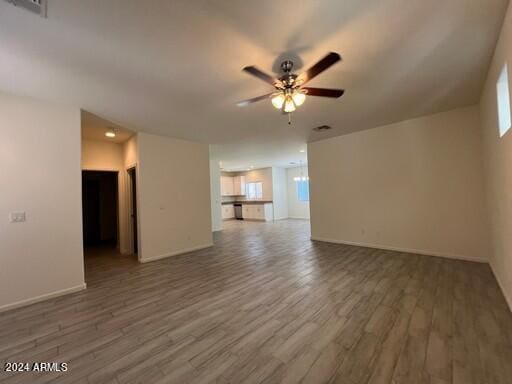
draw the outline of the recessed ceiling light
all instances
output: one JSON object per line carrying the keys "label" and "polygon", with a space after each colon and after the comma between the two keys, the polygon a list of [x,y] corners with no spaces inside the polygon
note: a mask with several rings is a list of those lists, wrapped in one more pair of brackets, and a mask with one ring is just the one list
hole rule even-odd
{"label": "recessed ceiling light", "polygon": [[306,151],[303,149],[302,149],[298,152],[303,153]]}
{"label": "recessed ceiling light", "polygon": [[116,133],[115,133],[113,128],[109,128],[109,129],[106,133],[105,131],[105,136],[109,138],[113,138],[116,137]]}

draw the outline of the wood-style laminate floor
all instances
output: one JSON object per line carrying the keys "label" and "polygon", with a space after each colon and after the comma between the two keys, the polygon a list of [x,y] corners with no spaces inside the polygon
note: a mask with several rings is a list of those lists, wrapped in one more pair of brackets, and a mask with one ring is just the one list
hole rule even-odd
{"label": "wood-style laminate floor", "polygon": [[309,241],[309,222],[289,220],[272,223],[228,222],[224,231],[215,235],[215,247],[142,265],[133,259],[119,256],[97,255],[86,260],[88,290],[0,314],[0,361],[57,361],[69,363],[66,373],[0,373],[2,383],[286,383],[355,383],[433,384],[512,383],[512,317],[488,265],[432,257]]}

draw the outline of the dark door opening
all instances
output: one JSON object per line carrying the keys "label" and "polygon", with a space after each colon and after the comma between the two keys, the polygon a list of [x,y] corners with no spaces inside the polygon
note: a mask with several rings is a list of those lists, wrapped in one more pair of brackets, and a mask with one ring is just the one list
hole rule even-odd
{"label": "dark door opening", "polygon": [[133,241],[133,246],[134,254],[138,254],[138,246],[137,223],[137,203],[136,180],[136,168],[132,168],[128,170],[130,180],[131,212],[130,212]]}
{"label": "dark door opening", "polygon": [[93,247],[102,247],[115,248],[118,244],[118,173],[114,171],[82,171],[82,198],[83,220],[83,241],[85,249]]}

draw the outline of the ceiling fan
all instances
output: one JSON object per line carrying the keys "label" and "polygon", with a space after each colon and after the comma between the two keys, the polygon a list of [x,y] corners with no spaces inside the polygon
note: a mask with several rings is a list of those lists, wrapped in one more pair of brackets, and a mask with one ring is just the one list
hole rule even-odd
{"label": "ceiling fan", "polygon": [[281,62],[281,68],[284,73],[281,77],[275,78],[258,69],[254,66],[248,66],[242,69],[246,72],[262,80],[276,88],[273,92],[260,96],[238,102],[237,105],[241,107],[263,100],[270,98],[273,106],[285,113],[289,114],[297,109],[295,108],[303,104],[307,96],[317,96],[321,97],[338,98],[344,94],[344,89],[332,89],[322,88],[304,87],[304,85],[318,75],[342,59],[336,52],[331,52],[323,58],[305,72],[299,75],[292,73],[293,62],[289,60]]}

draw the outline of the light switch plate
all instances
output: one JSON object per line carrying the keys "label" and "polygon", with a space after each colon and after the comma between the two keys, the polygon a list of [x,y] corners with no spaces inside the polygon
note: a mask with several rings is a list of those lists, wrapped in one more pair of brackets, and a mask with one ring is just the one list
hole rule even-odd
{"label": "light switch plate", "polygon": [[10,221],[11,223],[24,222],[26,221],[26,213],[24,212],[12,212],[10,215]]}

